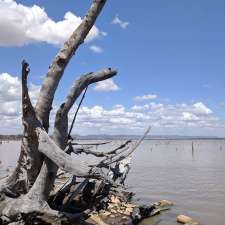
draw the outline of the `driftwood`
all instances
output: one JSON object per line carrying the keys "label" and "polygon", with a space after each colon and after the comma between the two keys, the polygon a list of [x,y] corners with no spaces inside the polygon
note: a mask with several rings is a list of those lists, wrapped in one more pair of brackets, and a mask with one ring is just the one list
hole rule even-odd
{"label": "driftwood", "polygon": [[[71,88],[65,100],[60,106],[56,113],[52,137],[48,134],[49,126],[49,115],[52,108],[52,104],[56,90],[66,67],[78,48],[84,41],[90,30],[93,26],[104,5],[107,0],[93,0],[90,8],[80,24],[56,55],[47,72],[41,88],[36,106],[32,105],[28,90],[27,81],[30,70],[28,63],[24,60],[22,63],[22,120],[24,129],[21,144],[21,152],[15,170],[9,176],[4,179],[0,180],[0,224],[78,224],[81,220],[86,222],[88,217],[99,222],[104,220],[95,215],[101,215],[101,211],[110,212],[112,204],[117,204],[126,208],[132,208],[129,204],[124,206],[130,199],[132,194],[125,190],[124,182],[129,171],[130,157],[144,139],[150,129],[149,127],[141,139],[135,142],[129,140],[114,149],[104,151],[100,152],[92,150],[93,146],[103,145],[107,147],[108,141],[96,143],[80,143],[72,139],[71,134],[77,114],[87,91],[88,86],[94,83],[108,79],[116,75],[118,70],[108,68],[83,75],[77,80]],[[140,207],[132,207],[139,209],[139,214],[134,215],[134,209],[126,213],[128,220],[139,220],[147,215],[152,215],[153,210],[152,206],[144,209]],[[92,164],[77,163],[71,154],[90,154],[100,159],[98,163]],[[72,123],[70,129],[68,129],[68,113],[83,91],[84,93],[79,104]],[[66,180],[62,181],[62,174],[66,173]],[[60,178],[63,185],[60,189],[58,183]],[[122,210],[117,207],[118,213],[123,214],[118,210]]]}

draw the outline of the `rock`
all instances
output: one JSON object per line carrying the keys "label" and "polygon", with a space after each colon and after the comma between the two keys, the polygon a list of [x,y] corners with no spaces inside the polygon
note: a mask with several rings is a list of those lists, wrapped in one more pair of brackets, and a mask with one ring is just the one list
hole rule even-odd
{"label": "rock", "polygon": [[180,215],[178,216],[177,217],[177,222],[184,224],[185,224],[189,223],[193,221],[192,218],[184,215]]}
{"label": "rock", "polygon": [[162,211],[169,210],[173,204],[171,201],[166,200],[162,200],[158,202],[155,202],[151,207],[150,206],[148,211],[150,212],[149,215],[152,216],[159,214]]}
{"label": "rock", "polygon": [[117,204],[121,203],[120,199],[116,196],[112,196],[110,200],[111,200],[112,203]]}
{"label": "rock", "polygon": [[159,201],[160,206],[163,207],[171,206],[174,204],[170,201],[166,200],[163,200]]}
{"label": "rock", "polygon": [[93,214],[90,215],[90,219],[94,221],[96,224],[101,225],[106,225],[108,224],[104,222],[98,215],[93,213]]}
{"label": "rock", "polygon": [[200,223],[195,221],[190,217],[183,215],[179,215],[177,218],[177,222],[187,225],[200,225]]}
{"label": "rock", "polygon": [[192,218],[184,215],[181,215],[177,216],[177,222],[184,224],[188,223],[193,221]]}
{"label": "rock", "polygon": [[123,205],[127,208],[132,208],[139,207],[137,205],[129,203],[123,203]]}
{"label": "rock", "polygon": [[131,215],[132,211],[133,213],[133,208],[126,208],[125,211],[122,212],[126,215]]}
{"label": "rock", "polygon": [[184,225],[199,225],[201,224],[195,221],[191,221],[193,222],[189,222]]}
{"label": "rock", "polygon": [[111,213],[115,213],[116,214],[118,210],[119,209],[112,209],[111,207],[110,211]]}

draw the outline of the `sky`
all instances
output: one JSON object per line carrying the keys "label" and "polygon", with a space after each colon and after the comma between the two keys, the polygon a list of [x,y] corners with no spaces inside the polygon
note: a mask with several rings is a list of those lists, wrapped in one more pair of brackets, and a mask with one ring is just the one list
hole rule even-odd
{"label": "sky", "polygon": [[[141,1],[119,0],[108,0],[103,10],[82,46],[78,50],[68,66],[57,90],[51,115],[51,127],[53,127],[55,113],[58,107],[64,100],[73,82],[83,74],[109,67],[118,69],[118,75],[112,79],[90,86],[77,118],[73,133],[82,135],[93,134],[142,134],[148,125],[152,125],[152,135],[225,136],[225,4],[225,0],[145,0]],[[64,1],[36,0],[0,0],[0,112],[1,134],[17,134],[22,132],[21,115],[21,88],[20,75],[22,59],[26,59],[30,65],[29,89],[32,100],[35,104],[44,77],[53,58],[65,41],[79,24],[91,4],[92,0],[70,0]],[[75,104],[70,114],[70,122],[76,108]]]}

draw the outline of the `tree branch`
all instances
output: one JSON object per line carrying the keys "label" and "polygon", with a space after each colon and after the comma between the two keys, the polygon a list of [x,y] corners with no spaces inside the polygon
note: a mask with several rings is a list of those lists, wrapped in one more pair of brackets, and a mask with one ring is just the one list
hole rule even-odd
{"label": "tree branch", "polygon": [[63,108],[62,113],[68,113],[68,112],[71,108],[84,89],[89,85],[94,83],[108,79],[116,75],[117,73],[117,71],[113,69],[109,68],[94,72],[92,72],[81,76],[75,83],[71,89],[67,97],[65,102],[63,104]]}
{"label": "tree branch", "polygon": [[[82,153],[89,154],[93,155],[97,157],[104,157],[106,158],[102,160],[104,161],[109,158],[114,156],[111,156],[117,154],[117,151],[121,150],[122,149],[123,149],[119,154],[123,151],[128,149],[126,148],[125,148],[130,142],[131,144],[131,140],[129,140],[127,141],[126,142],[115,149],[107,152],[101,152],[90,150],[86,148],[81,148],[73,149],[73,152],[76,154],[80,154]],[[111,141],[110,142],[96,143],[93,144],[96,145],[96,146],[110,143]],[[70,145],[83,145],[83,144],[73,143],[70,143]],[[84,144],[84,145],[93,145],[90,143],[86,144]]]}
{"label": "tree branch", "polygon": [[69,155],[59,148],[43,129],[37,127],[37,131],[39,139],[39,151],[45,155],[46,156],[59,167],[63,170],[64,170],[78,177],[86,177],[99,178],[99,176],[95,176],[94,174],[90,174],[90,168],[87,167],[87,165],[79,163],[79,164]]}
{"label": "tree branch", "polygon": [[151,128],[151,126],[149,126],[142,137],[138,140],[135,144],[125,155],[121,155],[116,158],[116,157],[112,159],[108,160],[108,162],[104,162],[105,166],[106,164],[107,166],[116,162],[118,162],[128,157],[129,156],[135,151],[145,138],[149,132]]}
{"label": "tree branch", "polygon": [[[53,140],[58,147],[58,150],[64,149],[66,150],[60,154],[64,154],[68,157],[61,161],[63,163],[66,159],[66,161],[70,162],[69,167],[69,172],[76,168],[71,167],[70,157],[67,153],[71,152],[71,146],[67,149],[65,149],[66,145],[68,138],[68,113],[75,101],[86,87],[91,83],[106,79],[115,75],[117,71],[109,69],[105,69],[98,72],[85,75],[80,78],[71,89],[71,90],[65,102],[60,107],[57,112],[55,119],[55,124],[53,136]],[[36,183],[37,188],[33,188],[31,192],[32,194],[38,191],[43,193],[45,199],[53,185],[56,174],[58,168],[56,167],[58,166],[62,168],[62,165],[57,164],[60,160],[56,164],[55,160],[59,157],[54,158],[54,161],[51,157],[51,152],[46,146],[46,151],[48,151],[48,156],[44,153],[49,159],[45,160],[45,162]],[[75,171],[73,174],[79,176],[79,172],[82,177],[87,176],[91,177],[89,173],[88,175],[86,170],[84,174],[83,171]],[[48,190],[40,190],[39,186],[42,186],[38,184],[44,183],[42,182],[48,183]],[[51,174],[51,183],[49,180],[48,174]],[[79,166],[76,167],[79,168]],[[62,155],[61,156],[63,159]]]}
{"label": "tree branch", "polygon": [[68,135],[68,113],[71,108],[84,89],[89,85],[96,82],[100,81],[105,80],[114,76],[117,74],[117,71],[110,68],[106,69],[104,69],[93,73],[89,73],[80,77],[75,83],[72,87],[65,101],[60,107],[57,111],[55,119],[55,127],[53,137],[54,135],[54,140],[56,139],[60,140],[61,143],[60,146],[63,150],[65,147],[64,145],[66,144]]}
{"label": "tree branch", "polygon": [[105,145],[110,143],[113,141],[107,141],[105,142],[88,143],[80,143],[74,142],[70,143],[73,145],[86,146],[94,146]]}
{"label": "tree branch", "polygon": [[88,155],[89,154],[90,154],[96,157],[106,157],[107,155],[107,153],[94,151],[90,150],[86,148],[78,148],[74,149],[73,147],[73,153],[78,154],[84,153]]}
{"label": "tree branch", "polygon": [[84,99],[88,88],[88,85],[85,89],[81,99],[79,103],[75,113],[71,124],[70,127],[68,134],[68,139],[73,139],[71,138],[71,134],[76,118],[78,113]]}
{"label": "tree branch", "polygon": [[81,23],[66,42],[59,52],[55,57],[50,67],[44,80],[36,106],[35,110],[46,131],[48,131],[49,125],[49,116],[52,106],[54,96],[56,89],[65,69],[71,58],[73,56],[80,45],[84,40],[93,26],[97,17],[100,13],[106,1],[107,0],[94,0],[87,14]]}
{"label": "tree branch", "polygon": [[126,154],[122,155],[120,154],[122,153],[129,149],[130,148],[126,148],[121,151],[117,154],[114,155],[110,157],[107,157],[98,163],[96,164],[91,165],[91,167],[101,167],[99,168],[103,167],[106,168],[110,165],[116,162],[118,162],[126,158],[133,153],[145,138],[149,132],[151,128],[151,126],[149,126],[142,137],[138,140],[135,144]]}
{"label": "tree branch", "polygon": [[30,117],[35,118],[35,112],[30,99],[27,84],[27,79],[30,71],[29,66],[29,65],[24,59],[22,62],[22,110],[23,120],[27,120],[29,116]]}

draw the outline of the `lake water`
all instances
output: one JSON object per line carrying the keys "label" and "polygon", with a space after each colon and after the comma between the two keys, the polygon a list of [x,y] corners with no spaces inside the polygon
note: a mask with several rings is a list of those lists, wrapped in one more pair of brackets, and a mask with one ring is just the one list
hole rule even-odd
{"label": "lake water", "polygon": [[[142,224],[147,225],[177,225],[176,220],[177,215],[182,214],[190,216],[204,225],[225,225],[225,140],[193,140],[194,146],[194,151],[192,151],[192,140],[145,140],[142,144],[136,151],[132,159],[132,167],[127,179],[127,184],[131,190],[136,192],[135,201],[142,204],[149,204],[164,199],[172,201],[174,205],[171,210],[165,212],[158,216],[143,221]],[[0,177],[10,172],[6,169],[12,170],[15,165],[19,153],[20,143],[16,142],[4,143],[0,146]],[[108,149],[120,144],[120,141],[115,141],[109,145]]]}

